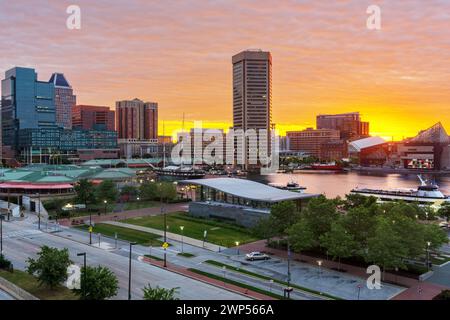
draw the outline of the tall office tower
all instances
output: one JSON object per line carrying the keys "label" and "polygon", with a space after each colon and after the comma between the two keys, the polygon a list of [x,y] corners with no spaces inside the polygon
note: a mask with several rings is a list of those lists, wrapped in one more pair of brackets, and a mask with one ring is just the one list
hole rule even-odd
{"label": "tall office tower", "polygon": [[141,140],[158,139],[158,104],[154,102],[144,102],[138,99],[131,100],[117,101],[116,104],[116,123],[119,139],[136,139]]}
{"label": "tall office tower", "polygon": [[49,81],[49,82],[54,84],[54,97],[56,109],[56,121],[57,125],[62,127],[65,129],[72,129],[72,110],[76,103],[76,97],[73,93],[73,89],[72,88],[62,73],[53,73]]}
{"label": "tall office tower", "polygon": [[73,128],[81,129],[86,130],[102,130],[115,131],[115,112],[106,106],[79,105],[76,105],[72,110],[72,124]]}
{"label": "tall office tower", "polygon": [[[267,147],[270,151],[270,133],[272,118],[272,58],[270,52],[265,52],[261,50],[247,50],[237,54],[232,57],[233,71],[233,125],[234,129],[242,129],[245,131],[249,129],[266,129],[268,133],[267,139],[268,143]],[[249,149],[248,141],[244,144],[245,156],[238,154],[236,156],[244,158],[245,168],[249,167]]]}
{"label": "tall office tower", "polygon": [[[21,130],[35,129],[42,130],[58,127],[56,125],[54,93],[54,84],[49,82],[38,81],[37,74],[34,69],[19,67],[15,67],[5,72],[5,79],[2,80],[2,124],[3,144],[16,151],[19,147],[19,141]],[[50,135],[46,139],[53,140]]]}
{"label": "tall office tower", "polygon": [[339,130],[341,133],[341,138],[347,140],[358,138],[363,138],[369,136],[369,122],[362,122],[359,112],[352,112],[354,113],[349,113],[330,115],[318,115],[316,119],[316,123],[317,129],[330,129]]}

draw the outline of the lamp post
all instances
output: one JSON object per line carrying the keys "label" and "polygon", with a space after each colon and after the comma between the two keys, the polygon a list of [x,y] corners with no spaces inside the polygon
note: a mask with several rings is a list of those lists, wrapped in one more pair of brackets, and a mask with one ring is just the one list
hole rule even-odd
{"label": "lamp post", "polygon": [[107,210],[107,200],[104,200],[104,212],[106,216]]}
{"label": "lamp post", "polygon": [[427,243],[427,269],[429,272],[430,268],[429,253],[430,250],[429,250],[431,243],[429,240]]}
{"label": "lamp post", "polygon": [[89,244],[92,245],[92,213],[93,212],[89,211]]}
{"label": "lamp post", "polygon": [[84,258],[84,265],[83,284],[82,288],[83,292],[82,295],[84,301],[86,298],[86,285],[87,285],[86,281],[87,271],[86,256],[86,252],[82,252],[84,253],[78,253],[77,256],[83,256]]}
{"label": "lamp post", "polygon": [[287,284],[288,288],[287,294],[287,298],[290,299],[290,295],[291,287],[290,289],[291,274],[290,267],[291,255],[290,244],[288,240],[287,245],[288,264],[287,277]]}
{"label": "lamp post", "polygon": [[3,254],[3,223],[4,215],[0,215],[0,254]]}
{"label": "lamp post", "polygon": [[181,237],[182,241],[182,253],[184,253],[184,226],[180,226],[180,228],[182,235],[182,239]]}
{"label": "lamp post", "polygon": [[38,192],[38,228],[40,231],[41,227],[41,209],[40,211],[41,205],[40,196],[40,192]]}
{"label": "lamp post", "polygon": [[237,248],[237,254],[239,257],[240,252],[239,249],[239,241],[236,241],[235,244]]}
{"label": "lamp post", "polygon": [[[317,262],[319,269],[318,268],[319,280],[319,287],[320,289],[320,284],[321,272],[322,260],[318,260]],[[319,290],[319,293],[322,294],[321,290]]]}
{"label": "lamp post", "polygon": [[[162,215],[163,213],[164,223],[164,245],[167,241],[167,220],[165,211],[163,205],[163,195],[162,183],[160,182],[159,184],[160,188],[159,193],[160,191],[160,211]],[[166,249],[164,249],[164,267],[167,267],[167,256]]]}
{"label": "lamp post", "polygon": [[137,244],[134,242],[130,242],[129,260],[129,275],[128,292],[128,300],[131,300],[131,277],[132,267],[131,269],[132,263],[132,246]]}

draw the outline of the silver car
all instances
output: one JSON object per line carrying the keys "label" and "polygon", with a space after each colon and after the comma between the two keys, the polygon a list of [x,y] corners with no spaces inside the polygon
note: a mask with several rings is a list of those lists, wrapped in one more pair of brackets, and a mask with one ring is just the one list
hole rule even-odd
{"label": "silver car", "polygon": [[267,260],[271,258],[266,254],[259,252],[252,252],[247,254],[246,255],[246,260],[252,261],[259,260]]}

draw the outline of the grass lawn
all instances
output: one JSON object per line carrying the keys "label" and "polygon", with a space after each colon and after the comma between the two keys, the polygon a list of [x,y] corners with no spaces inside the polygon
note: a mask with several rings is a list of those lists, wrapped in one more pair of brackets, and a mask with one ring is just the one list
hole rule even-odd
{"label": "grass lawn", "polygon": [[124,211],[131,210],[147,208],[154,207],[159,205],[159,202],[155,201],[147,201],[142,200],[138,201],[126,202],[124,205]]}
{"label": "grass lawn", "polygon": [[195,256],[195,255],[191,253],[185,253],[187,252],[181,253],[181,252],[176,255],[181,256],[188,258],[196,257]]}
{"label": "grass lawn", "polygon": [[145,255],[144,256],[150,259],[152,259],[158,261],[164,261],[164,259],[151,255],[147,255],[149,254]]}
{"label": "grass lawn", "polygon": [[[206,241],[212,243],[228,247],[236,246],[235,245],[236,240],[241,244],[255,241],[259,239],[251,234],[248,229],[234,225],[218,221],[192,217],[183,212],[176,212],[174,213],[167,214],[167,220],[168,232],[179,234],[181,234],[180,226],[184,226],[184,236],[200,240],[203,240],[204,230],[207,230],[207,237]],[[164,230],[164,219],[163,215],[158,215],[156,216],[131,218],[123,221],[123,222],[141,226]]]}
{"label": "grass lawn", "polygon": [[[119,239],[131,242],[135,242],[141,245],[148,246],[161,246],[163,242],[156,239],[160,238],[160,236],[155,234],[134,230],[127,228],[120,227],[106,224],[98,223],[93,228],[93,236],[99,233],[106,236],[114,238],[116,232]],[[87,225],[83,225],[77,226],[75,228],[87,231],[89,226]]]}
{"label": "grass lawn", "polygon": [[[226,267],[227,269],[251,276],[265,280],[272,280],[276,283],[281,284],[287,286],[287,282],[282,281],[274,279],[270,277],[258,274],[241,268],[236,267],[226,264],[213,260],[206,260],[205,263],[213,265],[222,268],[222,267]],[[299,286],[296,285],[291,283],[290,286],[297,289],[315,294],[320,295],[327,297],[331,299],[340,300],[340,298],[335,297],[331,295],[323,293],[321,295],[318,291],[311,289]]]}
{"label": "grass lawn", "polygon": [[42,300],[77,300],[78,298],[71,290],[63,286],[59,286],[53,289],[53,290],[44,286],[40,286],[37,278],[25,272],[19,270],[15,270],[12,273],[4,270],[0,270],[0,276],[9,281],[33,295]]}

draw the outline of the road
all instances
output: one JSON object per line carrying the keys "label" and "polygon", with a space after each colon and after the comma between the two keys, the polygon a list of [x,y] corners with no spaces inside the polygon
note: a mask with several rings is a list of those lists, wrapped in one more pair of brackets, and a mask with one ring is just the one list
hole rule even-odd
{"label": "road", "polygon": [[15,300],[12,297],[5,292],[1,290],[0,291],[0,301],[3,300]]}
{"label": "road", "polygon": [[[37,230],[36,221],[31,216],[22,221],[7,222],[3,224],[4,230],[3,246],[6,257],[12,261],[16,269],[25,270],[27,257],[35,257],[41,246],[45,245],[58,248],[68,248],[72,261],[81,266],[83,257],[76,257],[76,253],[86,252],[88,264],[106,266],[112,270],[118,278],[120,289],[115,299],[128,299],[128,273],[129,253],[127,243],[120,243],[120,248],[113,250],[108,250],[86,245],[87,241],[79,242],[81,238],[76,231],[69,230],[65,232],[49,233]],[[174,273],[150,265],[144,262],[138,261],[138,254],[132,254],[132,299],[142,299],[142,288],[148,284],[169,288],[179,287],[179,298],[189,300],[215,299],[232,300],[247,299],[244,296]],[[46,224],[42,224],[43,230]],[[101,246],[107,247],[107,244]]]}

